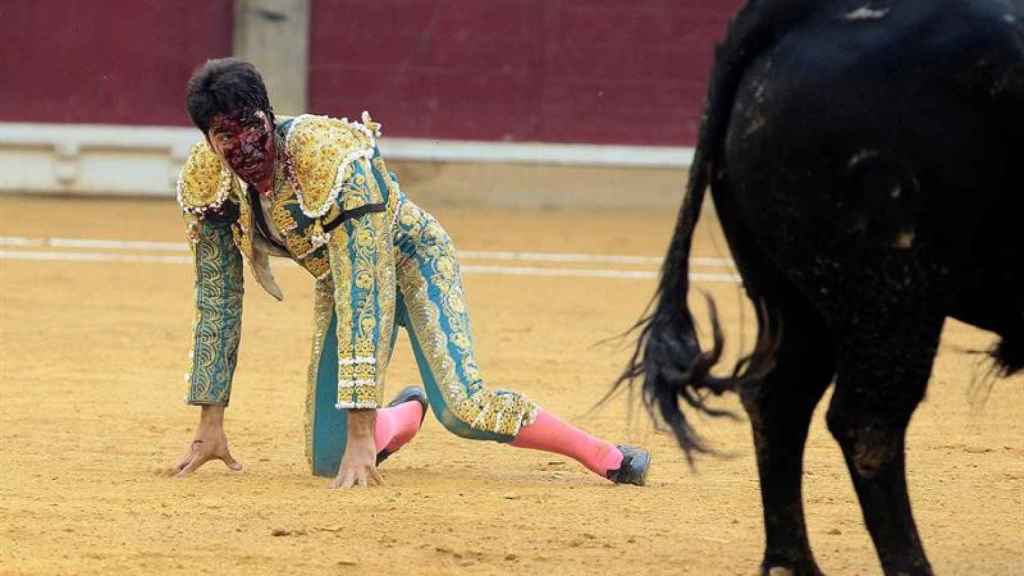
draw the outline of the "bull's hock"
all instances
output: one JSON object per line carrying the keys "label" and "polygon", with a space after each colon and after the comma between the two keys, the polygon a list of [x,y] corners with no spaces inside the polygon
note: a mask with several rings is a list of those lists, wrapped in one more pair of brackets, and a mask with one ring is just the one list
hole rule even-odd
{"label": "bull's hock", "polygon": [[[635,208],[673,206],[681,199],[687,170],[694,152],[686,147],[490,142],[394,138],[384,137],[379,146],[407,187],[429,203],[489,206]],[[40,123],[0,123],[0,192],[173,197],[179,171],[192,145],[201,137],[193,127],[175,127]]]}

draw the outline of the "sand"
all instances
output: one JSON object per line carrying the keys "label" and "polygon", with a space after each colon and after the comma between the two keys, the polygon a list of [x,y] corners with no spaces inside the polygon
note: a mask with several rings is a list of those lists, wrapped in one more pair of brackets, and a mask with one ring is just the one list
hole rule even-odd
{"label": "sand", "polygon": [[[335,491],[308,472],[303,452],[304,377],[311,334],[312,283],[303,270],[274,263],[287,299],[277,304],[248,278],[240,361],[226,427],[233,452],[246,468],[237,474],[215,461],[183,481],[163,473],[186,449],[199,411],[182,403],[191,319],[191,273],[187,264],[0,260],[0,574],[560,574],[754,574],[762,553],[763,533],[753,450],[747,421],[698,421],[699,429],[729,458],[702,458],[691,471],[670,438],[655,431],[635,400],[623,394],[594,409],[626,361],[628,349],[612,339],[639,317],[654,288],[654,280],[469,274],[465,280],[483,374],[492,386],[519,390],[576,425],[613,440],[649,446],[655,456],[648,487],[613,486],[563,457],[458,439],[429,416],[419,436],[381,468],[387,485],[367,490]],[[918,525],[935,570],[942,574],[1024,574],[1024,388],[1020,379],[996,382],[985,405],[968,400],[985,371],[961,349],[990,346],[992,336],[951,320],[947,325],[927,398],[915,415],[908,438],[909,483]],[[465,210],[435,210],[461,249],[661,256],[667,243],[675,211]],[[94,200],[0,196],[0,235],[182,242],[182,225],[173,201],[114,199]],[[807,449],[804,491],[812,546],[822,568],[831,574],[876,574],[880,571],[838,448],[823,425],[827,395],[816,413]],[[752,342],[751,316],[734,284],[701,284],[717,299],[732,343]],[[389,373],[389,394],[419,380],[404,334]],[[654,264],[503,262],[480,260],[463,264],[654,271]],[[720,234],[711,223],[699,232],[694,255],[728,257]],[[7,246],[2,250],[142,254],[131,250]],[[720,404],[743,414],[735,397]]]}

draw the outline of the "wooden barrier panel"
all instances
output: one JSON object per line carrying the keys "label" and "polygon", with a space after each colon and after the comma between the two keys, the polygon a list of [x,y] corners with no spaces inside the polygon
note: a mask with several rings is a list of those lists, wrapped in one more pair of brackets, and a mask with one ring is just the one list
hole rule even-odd
{"label": "wooden barrier panel", "polygon": [[370,3],[354,0],[313,0],[310,45],[310,108],[318,112],[351,117],[368,108],[384,123],[387,134],[412,137],[499,141],[573,142],[693,146],[715,44],[741,1],[607,0],[380,0]]}
{"label": "wooden barrier panel", "polygon": [[0,35],[6,47],[0,51],[0,66],[5,78],[0,84],[0,122],[29,122],[152,125],[189,125],[184,103],[186,81],[194,69],[206,59],[231,55],[233,0],[173,0],[141,2],[137,0],[36,0],[3,2],[0,6]]}

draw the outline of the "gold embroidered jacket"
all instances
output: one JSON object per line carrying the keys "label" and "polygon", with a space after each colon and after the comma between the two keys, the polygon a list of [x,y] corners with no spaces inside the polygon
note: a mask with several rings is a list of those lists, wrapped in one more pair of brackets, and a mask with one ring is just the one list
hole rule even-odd
{"label": "gold embroidered jacket", "polygon": [[285,240],[280,246],[258,230],[263,219],[259,200],[203,140],[195,145],[182,169],[177,188],[178,201],[184,211],[195,267],[193,342],[187,379],[189,404],[226,405],[229,400],[240,335],[243,285],[243,259],[260,285],[277,300],[284,297],[270,270],[268,255],[290,256],[320,281],[332,282],[337,325],[338,357],[338,408],[376,408],[380,403],[379,392],[393,327],[395,284],[391,230],[400,193],[392,175],[387,170],[376,146],[379,128],[364,111],[362,123],[308,115],[282,121],[276,128],[277,156],[273,201],[269,210],[274,227]]}

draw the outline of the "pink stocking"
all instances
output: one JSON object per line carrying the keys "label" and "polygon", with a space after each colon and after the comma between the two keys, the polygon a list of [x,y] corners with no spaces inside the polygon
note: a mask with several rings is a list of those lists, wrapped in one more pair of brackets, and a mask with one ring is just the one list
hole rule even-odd
{"label": "pink stocking", "polygon": [[592,471],[606,478],[608,471],[618,469],[622,463],[623,455],[615,445],[590,435],[575,427],[540,409],[534,422],[521,430],[511,443],[515,447],[536,449],[559,454],[575,459]]}
{"label": "pink stocking", "polygon": [[386,449],[390,452],[394,452],[413,438],[419,429],[423,414],[423,407],[419,402],[409,401],[392,407],[377,410],[374,436],[377,452]]}

